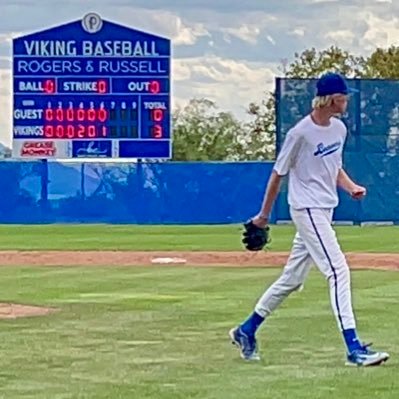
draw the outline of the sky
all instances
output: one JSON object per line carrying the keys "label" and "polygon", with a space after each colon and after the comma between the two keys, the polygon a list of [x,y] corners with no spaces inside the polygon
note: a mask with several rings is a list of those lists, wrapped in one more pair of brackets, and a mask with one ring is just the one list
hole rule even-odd
{"label": "sky", "polygon": [[13,37],[34,32],[82,18],[87,12],[95,12],[105,19],[171,39],[173,48],[172,79],[172,92],[173,108],[185,105],[190,99],[203,97],[213,100],[221,110],[231,111],[238,119],[245,119],[249,102],[259,101],[267,90],[273,89],[275,77],[282,75],[282,64],[292,61],[295,53],[313,47],[319,50],[336,45],[355,54],[367,55],[377,47],[386,47],[399,44],[399,1],[395,0],[112,0],[70,0],[63,2],[52,0],[0,0],[0,142],[11,147],[12,135],[12,99],[11,46]]}

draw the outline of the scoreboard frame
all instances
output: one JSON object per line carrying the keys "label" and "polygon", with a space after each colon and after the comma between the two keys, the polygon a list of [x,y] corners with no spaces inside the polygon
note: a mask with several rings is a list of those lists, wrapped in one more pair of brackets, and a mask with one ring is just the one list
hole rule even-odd
{"label": "scoreboard frame", "polygon": [[171,72],[171,43],[170,39],[134,29],[103,19],[96,13],[88,13],[81,19],[13,39],[13,157],[28,159],[115,158],[158,159],[172,159]]}

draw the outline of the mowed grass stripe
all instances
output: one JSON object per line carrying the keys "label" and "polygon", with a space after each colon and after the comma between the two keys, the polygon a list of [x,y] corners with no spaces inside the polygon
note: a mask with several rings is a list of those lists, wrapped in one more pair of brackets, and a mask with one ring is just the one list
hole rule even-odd
{"label": "mowed grass stripe", "polygon": [[[95,250],[152,251],[156,250],[163,251],[227,251],[242,250],[241,235],[242,229],[240,225],[160,226],[109,225],[0,225],[0,250]],[[342,247],[345,251],[362,252],[399,252],[399,226],[375,226],[365,227],[337,226],[336,231]],[[276,251],[289,251],[295,232],[294,226],[272,226],[271,233],[272,241],[269,250]]]}

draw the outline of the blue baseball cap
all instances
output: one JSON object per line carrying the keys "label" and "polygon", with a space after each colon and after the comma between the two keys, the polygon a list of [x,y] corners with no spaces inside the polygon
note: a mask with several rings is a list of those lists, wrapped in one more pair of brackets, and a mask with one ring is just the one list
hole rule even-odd
{"label": "blue baseball cap", "polygon": [[359,91],[348,87],[345,79],[341,74],[329,72],[321,76],[317,82],[316,86],[317,90],[316,95],[319,96],[324,96],[336,94],[342,94],[346,95]]}

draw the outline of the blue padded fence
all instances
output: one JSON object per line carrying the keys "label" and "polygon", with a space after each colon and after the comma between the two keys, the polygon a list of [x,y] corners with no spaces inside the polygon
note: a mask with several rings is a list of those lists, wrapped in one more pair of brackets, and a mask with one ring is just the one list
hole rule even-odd
{"label": "blue padded fence", "polygon": [[[272,162],[212,163],[151,163],[145,164],[91,163],[23,162],[8,161],[0,163],[0,175],[2,182],[2,194],[0,198],[0,223],[124,223],[147,224],[212,224],[239,223],[256,213],[261,205],[265,188],[273,166]],[[397,221],[399,212],[398,185],[391,184],[390,177],[399,167],[399,157],[391,157],[385,165],[386,178],[380,176],[378,171],[373,172],[373,165],[380,161],[370,156],[348,154],[346,160],[349,165],[361,164],[362,168],[347,168],[350,174],[367,186],[369,193],[363,202],[354,201],[340,191],[340,204],[336,211],[334,219],[338,221],[351,221],[355,223],[366,221]],[[286,182],[284,182],[278,199],[272,213],[271,223],[290,219],[286,196]]]}
{"label": "blue padded fence", "polygon": [[0,223],[127,223],[150,224],[209,224],[242,222],[257,211],[262,200],[265,186],[272,169],[273,163],[175,163],[171,162],[159,163],[73,163],[43,162],[19,162],[11,161],[0,163],[0,175],[3,181],[3,193],[0,199]]}

